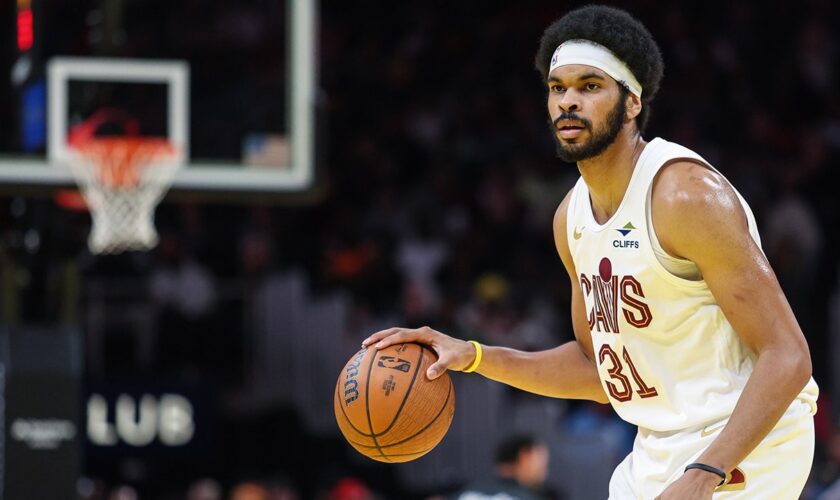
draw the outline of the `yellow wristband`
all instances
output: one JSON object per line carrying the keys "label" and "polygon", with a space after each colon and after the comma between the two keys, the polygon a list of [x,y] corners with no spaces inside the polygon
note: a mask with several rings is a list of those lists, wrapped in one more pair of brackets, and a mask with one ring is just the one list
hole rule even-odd
{"label": "yellow wristband", "polygon": [[472,344],[475,348],[476,354],[474,359],[470,366],[463,370],[463,373],[470,373],[475,371],[479,366],[482,360],[483,351],[481,344],[473,340],[467,341]]}

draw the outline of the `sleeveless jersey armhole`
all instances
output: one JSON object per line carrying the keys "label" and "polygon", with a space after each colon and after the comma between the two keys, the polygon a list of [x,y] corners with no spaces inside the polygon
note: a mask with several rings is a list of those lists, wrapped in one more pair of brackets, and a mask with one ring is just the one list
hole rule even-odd
{"label": "sleeveless jersey armhole", "polygon": [[654,259],[660,268],[672,277],[684,282],[699,283],[703,282],[702,274],[698,267],[693,261],[676,257],[668,253],[662,246],[657,235],[652,216],[652,191],[657,179],[663,170],[673,163],[680,161],[689,161],[717,172],[714,168],[694,158],[685,157],[671,159],[660,167],[655,175],[649,187],[646,199],[646,207],[645,212],[649,239]]}
{"label": "sleeveless jersey armhole", "polygon": [[734,192],[738,198],[747,221],[749,232],[756,243],[761,249],[761,243],[755,219],[749,206],[743,197],[726,177],[711,165],[699,159],[690,157],[677,157],[669,160],[660,167],[650,183],[646,199],[646,219],[651,247],[656,267],[678,281],[684,283],[703,283],[702,273],[693,261],[672,256],[662,247],[655,229],[652,216],[652,197],[653,187],[658,177],[664,169],[676,162],[690,162],[710,170],[721,176]]}

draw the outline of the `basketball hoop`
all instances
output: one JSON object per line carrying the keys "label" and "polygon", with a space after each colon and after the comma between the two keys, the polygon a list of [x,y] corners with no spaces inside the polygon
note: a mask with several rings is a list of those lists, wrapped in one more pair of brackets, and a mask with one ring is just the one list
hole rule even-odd
{"label": "basketball hoop", "polygon": [[74,175],[91,212],[93,225],[88,241],[91,252],[97,254],[114,254],[129,250],[146,250],[154,247],[158,240],[153,221],[155,208],[172,183],[175,174],[183,161],[183,155],[174,145],[162,138],[128,135],[99,137],[93,136],[81,137],[68,143],[72,151],[70,163]]}

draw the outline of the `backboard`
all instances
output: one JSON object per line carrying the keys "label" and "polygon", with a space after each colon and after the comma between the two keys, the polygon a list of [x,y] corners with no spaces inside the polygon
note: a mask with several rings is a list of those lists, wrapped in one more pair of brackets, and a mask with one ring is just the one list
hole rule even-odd
{"label": "backboard", "polygon": [[190,0],[133,2],[126,0],[17,0],[14,20],[7,10],[0,14],[4,26],[17,35],[14,51],[0,52],[0,69],[12,77],[0,84],[0,122],[5,133],[0,138],[0,184],[9,189],[18,186],[62,187],[75,184],[68,163],[68,137],[81,128],[93,127],[102,135],[125,134],[127,127],[139,134],[165,137],[185,151],[185,165],[174,180],[173,190],[240,193],[300,192],[310,187],[313,181],[316,2],[309,0]]}

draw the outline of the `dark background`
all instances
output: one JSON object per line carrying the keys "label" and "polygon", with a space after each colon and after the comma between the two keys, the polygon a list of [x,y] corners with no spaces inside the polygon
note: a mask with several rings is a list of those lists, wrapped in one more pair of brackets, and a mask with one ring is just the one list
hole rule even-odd
{"label": "dark background", "polygon": [[[143,394],[176,391],[191,397],[211,432],[174,456],[161,447],[100,449],[84,442],[79,496],[106,499],[122,486],[129,486],[143,498],[181,498],[196,479],[211,476],[227,494],[246,481],[296,491],[300,498],[327,498],[339,477],[354,476],[384,498],[418,498],[451,490],[479,471],[463,468],[470,435],[451,432],[447,468],[421,487],[407,479],[414,470],[359,461],[331,425],[330,385],[360,340],[379,327],[429,325],[454,335],[529,349],[552,346],[570,339],[568,279],[553,247],[550,216],[578,175],[575,167],[558,161],[546,123],[544,90],[532,62],[543,28],[580,2],[323,2],[320,8],[318,183],[306,203],[249,204],[246,195],[234,203],[164,201],[156,215],[162,243],[154,251],[110,257],[91,256],[86,249],[89,215],[61,209],[50,197],[6,194],[0,198],[0,258],[4,325],[82,325],[86,349],[80,407],[93,392]],[[821,393],[816,463],[805,498],[814,498],[838,476],[833,345],[840,330],[838,287],[838,201],[834,172],[840,150],[840,9],[835,2],[706,2],[680,6],[640,0],[618,3],[644,22],[659,43],[667,68],[645,138],[660,136],[698,151],[733,182],[755,211],[765,249],[808,340]],[[37,18],[41,58],[61,54],[200,56],[203,64],[192,78],[214,82],[193,106],[194,150],[236,154],[230,136],[257,120],[270,125],[282,111],[269,96],[282,91],[284,74],[269,56],[240,61],[228,49],[240,35],[276,55],[284,20],[275,3],[264,1],[125,2],[137,15],[123,17],[128,42],[103,45],[92,38],[88,14],[99,2],[43,2],[76,14],[58,18],[47,9]],[[582,403],[558,404],[552,423],[558,429],[612,429],[615,455],[591,474],[608,474],[626,448],[627,429],[607,410]],[[3,68],[10,68],[15,58],[14,4],[1,6]],[[13,117],[20,97],[6,78],[0,78],[1,116]],[[532,398],[505,392],[498,406],[481,407],[486,414],[536,404]],[[0,124],[3,151],[16,151],[20,131],[13,119]],[[152,35],[158,25],[180,33],[184,45]],[[216,108],[240,110],[231,121],[213,120]],[[511,430],[523,426],[522,418],[499,416]],[[553,440],[552,457],[573,445]],[[211,22],[238,13],[239,25]]]}

